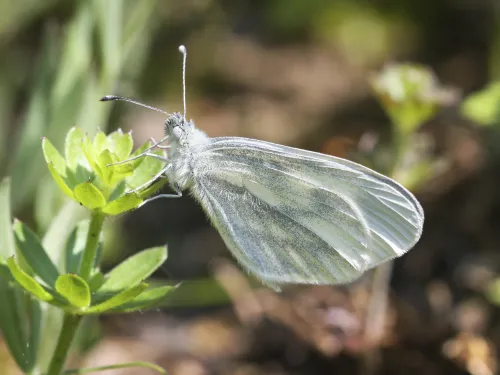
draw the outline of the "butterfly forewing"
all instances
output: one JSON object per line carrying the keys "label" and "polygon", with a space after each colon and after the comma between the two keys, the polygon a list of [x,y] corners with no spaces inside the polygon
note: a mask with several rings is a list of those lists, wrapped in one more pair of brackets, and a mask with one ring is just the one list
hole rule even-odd
{"label": "butterfly forewing", "polygon": [[394,181],[367,168],[347,160],[261,141],[243,138],[215,138],[192,160],[194,182],[192,192],[200,201],[229,248],[244,267],[268,283],[277,284],[290,282],[328,284],[349,282],[360,276],[363,271],[387,260],[401,255],[414,245],[422,231],[423,211],[416,199],[405,189]]}

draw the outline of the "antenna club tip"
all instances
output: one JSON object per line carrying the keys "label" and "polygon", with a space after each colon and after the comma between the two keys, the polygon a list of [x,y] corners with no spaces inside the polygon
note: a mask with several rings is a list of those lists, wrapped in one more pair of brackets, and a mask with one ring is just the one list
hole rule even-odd
{"label": "antenna club tip", "polygon": [[180,45],[178,48],[179,52],[180,52],[185,55],[187,52],[187,50],[185,46],[184,45]]}
{"label": "antenna club tip", "polygon": [[103,97],[98,100],[103,102],[106,101],[110,101],[115,100],[118,98],[114,95],[107,95]]}

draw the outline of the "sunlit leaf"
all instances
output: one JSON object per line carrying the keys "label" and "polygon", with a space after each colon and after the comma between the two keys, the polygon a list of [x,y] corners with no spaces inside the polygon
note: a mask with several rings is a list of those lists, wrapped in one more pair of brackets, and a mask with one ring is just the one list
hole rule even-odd
{"label": "sunlit leaf", "polygon": [[83,312],[86,314],[90,314],[103,313],[120,306],[132,300],[140,294],[149,286],[145,283],[141,283],[130,288],[116,294],[103,302],[96,305],[90,307]]}
{"label": "sunlit leaf", "polygon": [[128,258],[106,274],[106,281],[100,289],[104,291],[116,291],[125,289],[138,284],[149,277],[152,273],[162,265],[167,258],[167,247],[155,247],[140,252]]}
{"label": "sunlit leaf", "polygon": [[7,264],[12,275],[17,282],[27,291],[40,300],[45,301],[51,301],[54,297],[48,292],[33,278],[26,273],[19,267],[13,257],[12,257],[7,260]]}
{"label": "sunlit leaf", "polygon": [[101,209],[105,214],[116,215],[130,210],[138,207],[143,201],[140,197],[133,193],[123,195],[123,196],[109,203]]}
{"label": "sunlit leaf", "polygon": [[57,292],[63,296],[70,304],[78,308],[84,308],[90,306],[90,289],[86,282],[80,277],[74,274],[67,274],[59,276],[55,284]]}
{"label": "sunlit leaf", "polygon": [[37,276],[49,286],[53,287],[59,275],[59,273],[56,267],[48,256],[35,233],[34,233],[25,225],[21,221],[16,220],[13,226],[14,233],[17,246],[23,257],[36,276]]}
{"label": "sunlit leaf", "polygon": [[78,185],[74,188],[75,199],[80,203],[86,207],[90,209],[94,209],[103,207],[106,203],[106,199],[102,193],[95,185],[90,182],[85,182]]}
{"label": "sunlit leaf", "polygon": [[114,312],[130,312],[134,311],[143,310],[154,307],[158,306],[175,287],[173,286],[161,286],[159,287],[155,287],[149,288],[144,291],[139,295],[132,300],[128,302],[117,308],[113,309]]}

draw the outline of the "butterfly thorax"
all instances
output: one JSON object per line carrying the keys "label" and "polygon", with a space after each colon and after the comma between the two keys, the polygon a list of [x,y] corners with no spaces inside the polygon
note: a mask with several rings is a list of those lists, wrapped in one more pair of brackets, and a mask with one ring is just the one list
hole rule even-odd
{"label": "butterfly thorax", "polygon": [[206,134],[195,127],[193,121],[188,121],[179,113],[174,113],[165,120],[165,134],[169,136],[168,143],[170,147],[168,150],[168,157],[171,167],[168,172],[169,178],[169,184],[175,189],[185,190],[191,186],[193,182],[193,164],[196,158],[198,151],[211,141]]}

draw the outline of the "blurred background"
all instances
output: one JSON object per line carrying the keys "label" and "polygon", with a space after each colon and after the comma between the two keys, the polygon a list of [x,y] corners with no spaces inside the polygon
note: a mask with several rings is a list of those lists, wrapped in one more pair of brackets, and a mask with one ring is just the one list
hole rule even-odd
{"label": "blurred background", "polygon": [[[81,215],[78,208],[67,204],[48,174],[42,157],[40,137],[45,136],[61,148],[68,129],[77,125],[92,134],[99,128],[108,132],[120,128],[133,131],[136,147],[153,137],[162,138],[163,115],[126,103],[101,103],[97,100],[105,94],[123,95],[169,111],[182,111],[181,57],[177,46],[187,45],[187,115],[210,136],[246,136],[354,159],[400,181],[417,195],[427,213],[423,236],[414,249],[393,264],[382,266],[351,285],[335,287],[293,286],[277,294],[251,279],[237,267],[216,231],[211,228],[201,208],[190,198],[156,201],[107,224],[103,262],[106,269],[132,253],[154,245],[169,244],[169,258],[156,279],[183,283],[160,309],[139,314],[105,316],[92,326],[79,354],[70,360],[74,366],[95,366],[135,360],[150,360],[164,366],[170,375],[345,374],[463,374],[486,375],[497,373],[500,338],[500,105],[500,3],[494,0],[425,1],[397,0],[256,0],[113,1],[0,0],[0,175],[12,177],[14,214],[43,235],[56,217]],[[17,373],[4,344],[0,344],[0,368],[3,375]],[[146,370],[113,370],[107,374],[152,374]]]}

